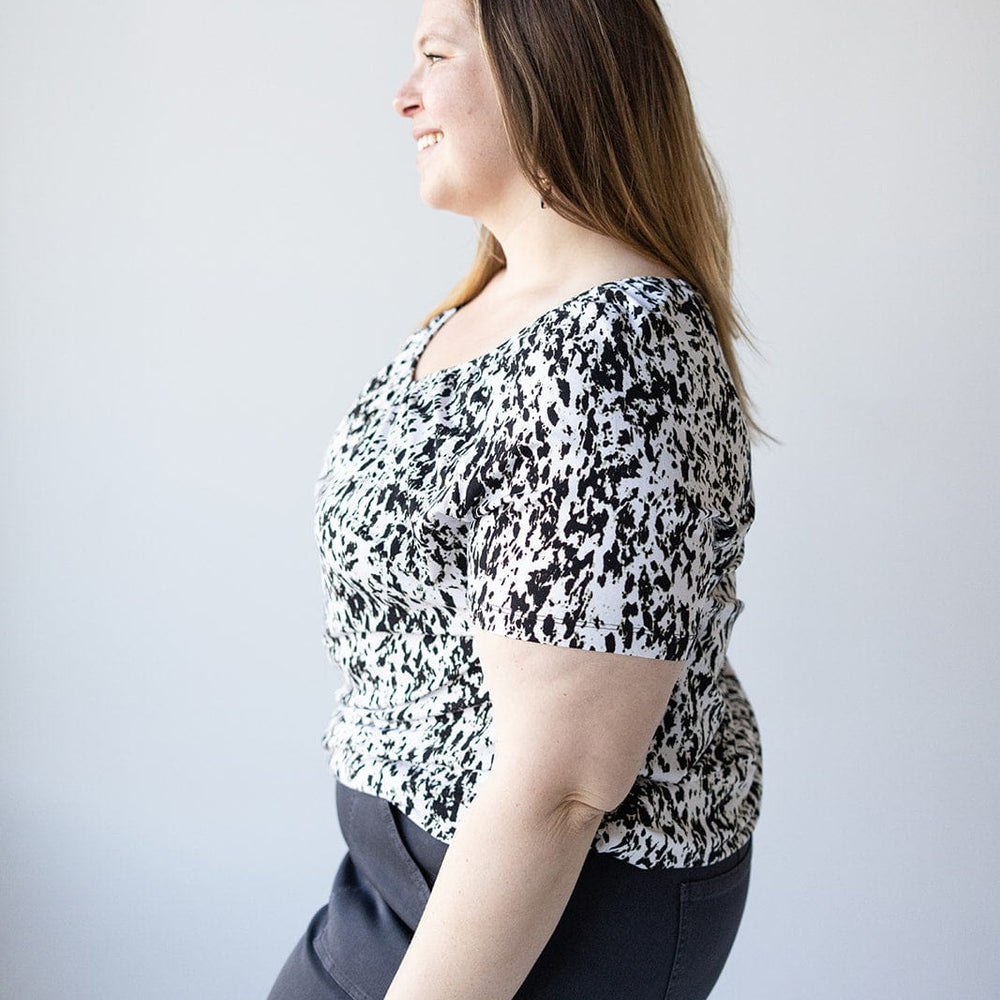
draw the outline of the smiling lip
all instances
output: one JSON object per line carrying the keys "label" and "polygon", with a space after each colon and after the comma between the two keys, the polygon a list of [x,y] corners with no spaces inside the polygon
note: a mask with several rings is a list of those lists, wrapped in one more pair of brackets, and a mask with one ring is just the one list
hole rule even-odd
{"label": "smiling lip", "polygon": [[[440,144],[444,137],[443,133],[439,132],[426,132],[418,141],[418,152],[422,152],[436,145]],[[433,141],[427,142],[423,141],[428,137],[438,137]]]}

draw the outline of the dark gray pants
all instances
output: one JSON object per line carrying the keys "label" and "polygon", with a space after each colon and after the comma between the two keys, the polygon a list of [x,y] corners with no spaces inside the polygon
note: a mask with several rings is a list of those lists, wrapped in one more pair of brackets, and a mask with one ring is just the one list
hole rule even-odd
{"label": "dark gray pants", "polygon": [[[731,949],[742,917],[749,883],[752,842],[721,862],[700,868],[644,870],[591,849],[566,909],[552,936],[518,993],[515,1000],[705,1000],[716,982]],[[448,846],[430,835],[386,800],[351,789],[337,781],[338,818],[348,850],[337,871],[328,902],[315,915],[278,976],[267,1000],[382,1000],[408,946]]]}

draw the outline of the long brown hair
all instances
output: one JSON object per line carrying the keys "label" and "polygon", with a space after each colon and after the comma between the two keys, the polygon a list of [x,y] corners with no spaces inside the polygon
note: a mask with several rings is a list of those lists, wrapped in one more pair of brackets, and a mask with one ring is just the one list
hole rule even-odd
{"label": "long brown hair", "polygon": [[[740,373],[733,344],[742,338],[756,351],[733,297],[728,204],[715,162],[701,137],[685,75],[657,0],[467,0],[495,81],[508,137],[521,169],[548,206],[567,219],[661,261],[700,292],[711,311],[722,350],[752,436],[770,437],[750,415],[753,408]],[[501,244],[482,223],[472,269],[423,320],[423,326],[444,310],[470,302],[507,263]]]}

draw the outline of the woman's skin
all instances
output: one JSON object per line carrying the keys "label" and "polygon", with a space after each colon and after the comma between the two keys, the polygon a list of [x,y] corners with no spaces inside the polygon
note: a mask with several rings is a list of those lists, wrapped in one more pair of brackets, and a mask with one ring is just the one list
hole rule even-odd
{"label": "woman's skin", "polygon": [[[644,762],[648,746],[683,666],[680,662],[580,650],[524,641],[473,629],[473,644],[492,704],[493,763],[471,804],[463,811],[421,919],[385,1000],[511,1000],[541,953],[565,909],[602,816],[623,800]],[[633,275],[671,275],[661,264],[540,208],[538,195],[520,173],[502,125],[498,100],[472,19],[461,0],[425,0],[415,36],[414,67],[397,94],[393,107],[412,120],[414,131],[441,130],[445,140],[418,155],[421,195],[426,204],[478,218],[494,233],[504,249],[508,265],[481,294],[441,328],[450,338],[437,344],[435,361],[416,374],[464,361],[503,340],[545,310],[596,284]]]}

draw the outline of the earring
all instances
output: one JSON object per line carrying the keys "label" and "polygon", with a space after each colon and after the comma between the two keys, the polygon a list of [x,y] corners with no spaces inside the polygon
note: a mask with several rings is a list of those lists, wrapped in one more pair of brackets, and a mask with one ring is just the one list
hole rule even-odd
{"label": "earring", "polygon": [[[550,188],[551,184],[550,180],[546,177],[542,176],[540,179],[542,187],[548,192]],[[540,198],[540,206],[542,210],[546,208],[544,197]]]}

